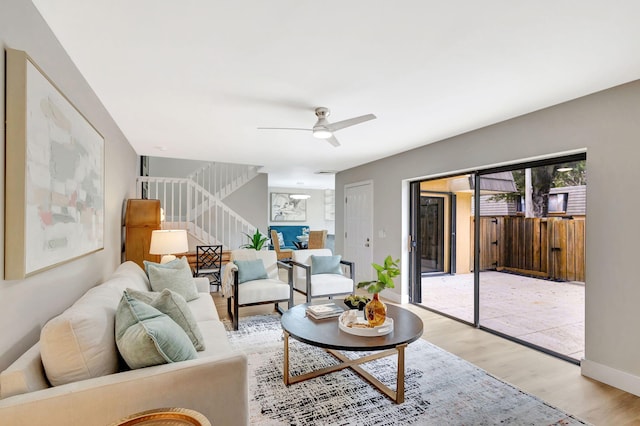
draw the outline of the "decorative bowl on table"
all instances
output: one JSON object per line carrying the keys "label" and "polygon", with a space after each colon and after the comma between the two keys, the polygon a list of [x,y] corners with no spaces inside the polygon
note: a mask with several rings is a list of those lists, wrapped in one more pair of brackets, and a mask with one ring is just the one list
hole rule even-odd
{"label": "decorative bowl on table", "polygon": [[348,295],[343,301],[345,305],[351,309],[357,309],[361,312],[363,310],[365,305],[371,300],[364,296],[352,295]]}
{"label": "decorative bowl on table", "polygon": [[338,321],[339,329],[347,333],[359,336],[371,337],[382,336],[391,333],[394,328],[394,323],[392,318],[386,316],[384,323],[378,326],[371,326],[365,317],[363,311],[349,310],[351,311],[346,311],[341,314]]}

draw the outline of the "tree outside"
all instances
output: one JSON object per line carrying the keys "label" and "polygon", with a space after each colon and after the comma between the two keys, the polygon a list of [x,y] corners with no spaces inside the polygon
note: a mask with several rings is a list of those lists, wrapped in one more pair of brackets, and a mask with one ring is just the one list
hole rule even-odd
{"label": "tree outside", "polygon": [[566,186],[571,186],[586,185],[586,160],[576,161],[577,162],[560,163],[527,169],[514,170],[512,173],[518,192],[513,193],[497,194],[489,199],[493,201],[513,201],[528,200],[526,189],[530,187],[530,209],[522,209],[528,212],[527,217],[548,217],[549,195],[551,189]]}

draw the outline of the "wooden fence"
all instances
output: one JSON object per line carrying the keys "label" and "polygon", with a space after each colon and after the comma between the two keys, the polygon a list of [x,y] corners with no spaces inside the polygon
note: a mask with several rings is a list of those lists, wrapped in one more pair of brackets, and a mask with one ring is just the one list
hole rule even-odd
{"label": "wooden fence", "polygon": [[480,217],[480,270],[504,270],[561,281],[585,281],[585,221],[581,219],[549,218],[527,218],[516,216],[505,216],[501,217]]}

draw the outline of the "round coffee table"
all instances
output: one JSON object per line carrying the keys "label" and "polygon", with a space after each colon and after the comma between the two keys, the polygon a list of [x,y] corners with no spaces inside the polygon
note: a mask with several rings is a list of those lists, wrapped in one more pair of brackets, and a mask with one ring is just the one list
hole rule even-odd
{"label": "round coffee table", "polygon": [[[339,329],[337,317],[320,320],[315,320],[306,316],[307,303],[288,309],[282,316],[281,322],[284,333],[284,369],[283,373],[285,385],[289,385],[347,368],[350,368],[398,404],[404,402],[404,352],[407,345],[421,337],[423,330],[422,320],[416,315],[409,311],[394,305],[387,304],[387,316],[394,320],[394,330],[390,333],[383,336],[368,337],[349,334]],[[289,373],[289,335],[297,340],[313,346],[323,348],[341,363],[308,373],[292,377]],[[360,364],[392,355],[397,355],[398,362],[396,391],[394,391],[362,368]],[[350,359],[338,351],[381,351],[356,359]],[[341,301],[332,301],[339,306],[348,309]]]}

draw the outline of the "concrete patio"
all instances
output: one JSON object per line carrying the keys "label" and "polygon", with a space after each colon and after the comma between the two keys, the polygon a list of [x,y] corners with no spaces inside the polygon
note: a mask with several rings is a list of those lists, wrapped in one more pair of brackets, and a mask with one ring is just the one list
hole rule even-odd
{"label": "concrete patio", "polygon": [[[480,325],[551,350],[578,360],[584,356],[584,283],[572,282],[557,282],[521,276],[504,272],[487,271],[480,273]],[[473,274],[426,276],[422,278],[422,305],[469,322],[473,322]]]}

